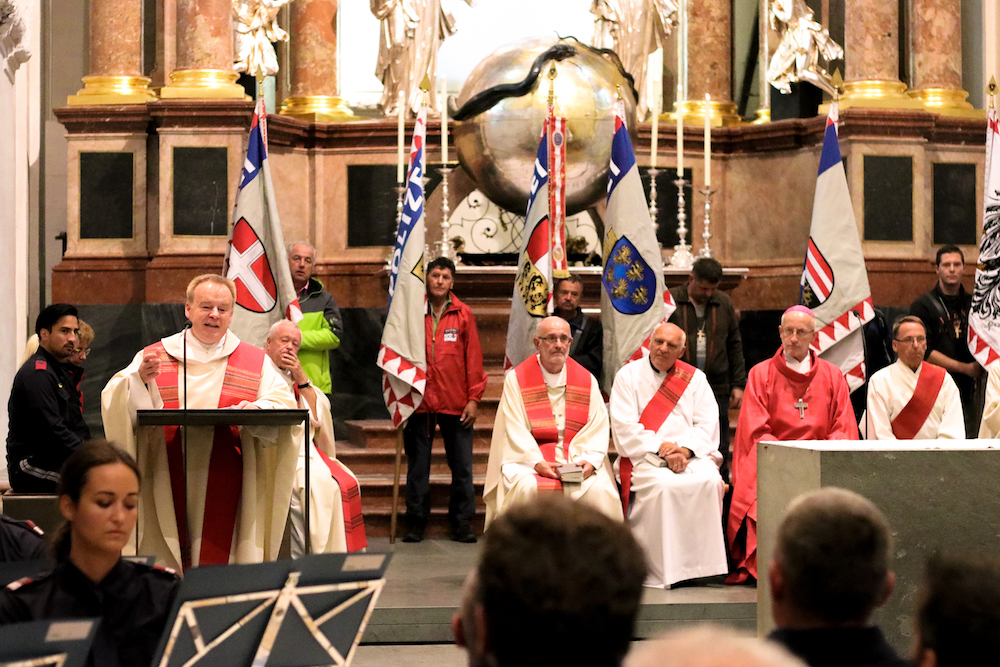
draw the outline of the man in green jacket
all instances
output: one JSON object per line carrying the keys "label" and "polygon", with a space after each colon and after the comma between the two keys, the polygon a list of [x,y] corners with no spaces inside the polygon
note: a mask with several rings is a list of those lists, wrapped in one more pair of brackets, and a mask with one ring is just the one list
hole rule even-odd
{"label": "man in green jacket", "polygon": [[300,364],[314,386],[329,397],[332,390],[329,351],[339,347],[342,333],[342,321],[339,309],[332,296],[318,279],[312,277],[316,250],[307,242],[295,242],[288,247],[289,267],[303,317],[298,324],[302,332],[302,343],[298,353]]}

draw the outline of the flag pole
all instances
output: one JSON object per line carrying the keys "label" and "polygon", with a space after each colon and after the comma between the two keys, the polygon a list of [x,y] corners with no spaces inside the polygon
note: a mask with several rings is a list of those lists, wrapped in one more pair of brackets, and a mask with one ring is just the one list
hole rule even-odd
{"label": "flag pole", "polygon": [[[420,85],[422,93],[422,100],[421,104],[423,108],[429,107],[429,92],[432,86],[428,75],[426,73]],[[429,180],[426,171],[426,158],[427,154],[426,135],[425,130],[424,140],[424,144],[421,151],[421,173],[422,179],[421,188],[423,190]],[[425,260],[430,257],[430,247],[427,241],[427,222],[426,209],[425,207],[422,223],[424,227],[425,242],[424,251],[424,256]]]}
{"label": "flag pole", "polygon": [[405,421],[396,428],[396,444],[394,470],[394,480],[392,498],[392,503],[390,513],[390,533],[389,538],[390,544],[394,544],[395,540],[398,510],[398,502],[400,485],[401,469],[401,457],[403,449],[403,431],[406,422]]}

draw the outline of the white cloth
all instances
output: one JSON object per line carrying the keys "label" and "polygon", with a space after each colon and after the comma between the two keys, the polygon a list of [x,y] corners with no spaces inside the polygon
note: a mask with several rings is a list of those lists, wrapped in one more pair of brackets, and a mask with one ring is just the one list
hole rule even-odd
{"label": "white cloth", "polygon": [[808,374],[811,367],[810,360],[810,355],[808,354],[800,361],[795,359],[785,352],[784,357],[787,367],[791,370],[804,375]]}
{"label": "white cloth", "polygon": [[[300,396],[299,408],[310,410],[310,430],[311,442],[317,446],[310,446],[310,539],[311,553],[339,553],[347,551],[347,547],[341,488],[317,449],[321,448],[328,457],[336,461],[335,440],[329,435],[333,433],[332,417],[329,400],[321,391],[314,390],[316,397],[316,411],[312,410],[304,396]],[[294,559],[305,554],[305,527],[304,522],[305,492],[305,456],[304,447],[300,446],[291,498],[289,519],[291,526],[291,554]],[[293,380],[289,374],[281,372],[291,391]],[[344,465],[338,461],[339,467],[356,480],[354,474]]]}
{"label": "white cloth", "polygon": [[982,439],[989,439],[1000,438],[1000,364],[995,363],[989,366],[984,409],[978,437]]}
{"label": "white cloth", "polygon": [[[719,414],[717,402],[703,372],[695,369],[694,376],[668,417],[654,434],[639,422],[644,409],[657,392],[666,375],[653,369],[647,357],[630,362],[619,371],[614,382],[610,402],[610,417],[614,442],[618,455],[629,457],[633,465],[631,488],[636,497],[630,505],[628,520],[637,539],[646,552],[649,568],[646,586],[667,587],[680,581],[728,573],[724,540],[722,518],[724,484],[719,472]],[[656,452],[665,440],[690,449],[694,455],[683,473],[675,473],[668,468],[658,468],[645,461],[646,452]]]}
{"label": "white cloth", "polygon": [[[859,425],[863,438],[875,440],[896,440],[891,424],[912,398],[923,365],[915,372],[898,359],[896,362],[876,372],[869,381],[866,412]],[[966,435],[962,407],[958,390],[950,374],[945,373],[944,381],[939,392],[933,408],[914,439],[965,439]]]}
{"label": "white cloth", "polygon": [[[113,376],[102,392],[102,414],[106,438],[125,447],[137,459],[143,478],[139,503],[138,553],[155,556],[158,563],[180,570],[182,563],[163,429],[159,427],[135,429],[136,410],[163,408],[163,402],[154,378],[146,387],[138,373],[144,352],[140,349],[129,366]],[[276,559],[282,540],[294,478],[297,455],[303,436],[302,425],[290,427],[242,427],[241,432],[243,483],[230,559],[232,563],[252,563]],[[217,409],[229,356],[241,342],[231,331],[217,345],[203,345],[188,331],[187,360],[188,407],[194,409]],[[188,518],[193,566],[198,564],[201,547],[208,471],[214,430],[210,428],[190,428],[188,435],[187,466]],[[297,405],[282,375],[270,359],[264,359],[255,405],[263,409],[293,409]],[[183,359],[182,334],[161,339],[167,353],[178,360]],[[183,365],[178,365],[178,404],[184,405]]]}
{"label": "white cloth", "polygon": [[[495,420],[484,492],[487,525],[511,504],[533,499],[537,492],[534,466],[544,458],[533,436],[515,371],[505,377],[503,391]],[[580,484],[568,483],[563,485],[564,491],[572,498],[592,505],[612,518],[622,519],[622,511],[607,454],[609,443],[607,413],[596,378],[592,377],[587,421],[574,438],[569,448],[569,461],[580,464],[586,461],[595,467],[594,473]],[[565,409],[566,373],[550,374],[543,367],[542,372],[558,431],[555,459],[559,463],[567,462],[563,447]]]}

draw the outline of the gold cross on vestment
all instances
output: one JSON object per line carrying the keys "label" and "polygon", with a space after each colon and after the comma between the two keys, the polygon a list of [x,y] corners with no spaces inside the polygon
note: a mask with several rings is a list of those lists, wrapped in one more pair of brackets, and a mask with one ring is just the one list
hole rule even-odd
{"label": "gold cross on vestment", "polygon": [[797,408],[799,412],[800,419],[804,419],[804,410],[808,407],[808,403],[804,402],[802,398],[800,397],[793,407]]}

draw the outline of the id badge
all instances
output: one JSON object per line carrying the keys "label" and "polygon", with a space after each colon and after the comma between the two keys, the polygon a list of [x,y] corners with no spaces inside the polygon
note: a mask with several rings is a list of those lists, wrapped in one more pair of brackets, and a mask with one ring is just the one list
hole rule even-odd
{"label": "id badge", "polygon": [[446,329],[444,332],[444,342],[458,342],[458,328],[453,328],[451,329]]}

